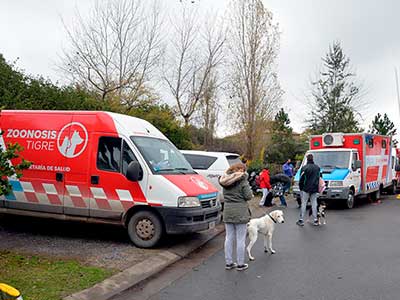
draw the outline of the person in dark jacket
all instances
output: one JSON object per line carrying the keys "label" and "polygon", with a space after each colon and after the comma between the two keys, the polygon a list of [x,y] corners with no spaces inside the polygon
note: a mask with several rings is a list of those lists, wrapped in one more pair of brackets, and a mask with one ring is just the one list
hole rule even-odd
{"label": "person in dark jacket", "polygon": [[270,177],[270,182],[274,187],[273,189],[275,190],[277,186],[277,184],[280,184],[282,186],[282,190],[278,192],[280,194],[275,196],[279,196],[281,202],[280,207],[287,207],[287,205],[286,200],[284,196],[285,192],[290,188],[291,177],[290,179],[286,174],[280,173]]}
{"label": "person in dark jacket", "polygon": [[317,211],[317,200],[319,188],[320,168],[314,162],[312,154],[307,154],[307,164],[301,168],[300,173],[299,187],[302,194],[302,201],[301,205],[300,218],[296,224],[300,226],[304,226],[304,218],[306,210],[308,200],[309,198],[311,203],[312,209],[312,213],[314,221],[313,225],[318,226]]}
{"label": "person in dark jacket", "polygon": [[[248,204],[248,201],[252,199],[253,195],[249,184],[247,178],[246,166],[242,163],[238,163],[233,165],[220,177],[219,182],[223,188],[224,202],[223,220],[225,224],[226,233],[225,244],[225,257],[226,265],[225,267],[227,270],[235,268],[239,271],[247,269],[249,265],[244,263],[245,259],[245,245],[247,228],[247,224],[250,219],[250,212]],[[235,238],[236,240],[236,247],[237,265],[233,259],[233,249]]]}

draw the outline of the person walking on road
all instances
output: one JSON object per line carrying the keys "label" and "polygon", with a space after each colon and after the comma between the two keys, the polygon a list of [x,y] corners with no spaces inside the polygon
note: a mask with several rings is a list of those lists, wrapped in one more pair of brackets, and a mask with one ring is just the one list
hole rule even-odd
{"label": "person walking on road", "polygon": [[270,176],[269,169],[267,165],[266,165],[260,174],[260,187],[262,190],[262,197],[259,204],[261,206],[269,206],[267,207],[273,206],[272,201],[273,198],[271,194],[269,197],[270,189],[271,191]]}
{"label": "person walking on road", "polygon": [[[219,182],[223,188],[224,202],[223,220],[225,224],[226,235],[225,242],[225,260],[226,264],[225,268],[228,270],[236,268],[239,272],[248,268],[248,264],[245,264],[245,245],[247,229],[247,224],[250,219],[250,212],[248,204],[248,201],[252,199],[253,195],[249,184],[247,178],[246,166],[242,163],[238,163],[233,165],[220,177]],[[234,262],[233,257],[233,249],[235,239],[236,241],[236,249],[237,263]]]}
{"label": "person walking on road", "polygon": [[312,154],[307,154],[307,164],[301,168],[300,173],[299,187],[302,195],[301,204],[300,218],[296,224],[300,226],[304,226],[304,219],[308,200],[309,198],[311,202],[313,219],[314,219],[313,225],[318,226],[317,211],[317,200],[319,188],[320,168],[314,162]]}
{"label": "person walking on road", "polygon": [[287,207],[287,205],[286,200],[284,196],[289,192],[293,176],[294,176],[294,171],[293,166],[291,163],[291,159],[288,159],[284,165],[282,167],[283,174],[287,176],[290,179],[286,182],[285,183],[283,189],[283,193],[280,197],[281,204],[279,205],[282,207]]}

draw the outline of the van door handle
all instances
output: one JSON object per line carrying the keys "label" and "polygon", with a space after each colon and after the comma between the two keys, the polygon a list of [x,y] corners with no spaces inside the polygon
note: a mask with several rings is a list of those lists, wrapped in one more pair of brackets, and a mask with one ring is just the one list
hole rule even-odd
{"label": "van door handle", "polygon": [[57,172],[56,175],[56,181],[61,182],[64,180],[64,174],[62,173]]}
{"label": "van door handle", "polygon": [[97,175],[92,175],[91,178],[91,184],[99,184],[99,176]]}

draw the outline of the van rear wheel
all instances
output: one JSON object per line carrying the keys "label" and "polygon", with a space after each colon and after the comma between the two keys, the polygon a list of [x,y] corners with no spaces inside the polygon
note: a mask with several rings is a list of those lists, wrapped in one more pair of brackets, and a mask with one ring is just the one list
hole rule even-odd
{"label": "van rear wheel", "polygon": [[372,194],[372,200],[374,201],[378,201],[381,197],[381,192],[380,187],[377,191]]}
{"label": "van rear wheel", "polygon": [[157,215],[150,211],[140,211],[131,216],[128,225],[128,234],[131,240],[137,247],[144,248],[150,248],[155,246],[160,240],[162,236],[163,232],[163,227],[162,223],[160,219]]}
{"label": "van rear wheel", "polygon": [[397,182],[395,181],[393,181],[391,186],[390,186],[388,190],[389,194],[394,195],[397,193]]}

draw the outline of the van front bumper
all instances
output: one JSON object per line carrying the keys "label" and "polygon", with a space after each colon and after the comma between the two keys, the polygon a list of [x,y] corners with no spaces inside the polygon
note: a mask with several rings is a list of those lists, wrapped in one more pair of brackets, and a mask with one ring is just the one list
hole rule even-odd
{"label": "van front bumper", "polygon": [[199,207],[193,208],[159,207],[157,208],[163,219],[166,228],[166,233],[171,234],[178,234],[202,231],[207,230],[213,227],[220,222],[221,218],[221,207],[219,204],[215,206],[210,208],[203,208]]}
{"label": "van front bumper", "polygon": [[[350,188],[348,187],[329,187],[331,188],[326,188],[322,194],[319,194],[318,198],[322,200],[348,199],[346,198],[348,198]],[[300,190],[293,190],[293,194],[295,198],[300,198],[301,200],[301,194]]]}
{"label": "van front bumper", "polygon": [[321,199],[327,200],[344,199],[348,199],[350,187],[331,187],[326,189],[325,189],[321,196],[320,194],[319,197]]}

